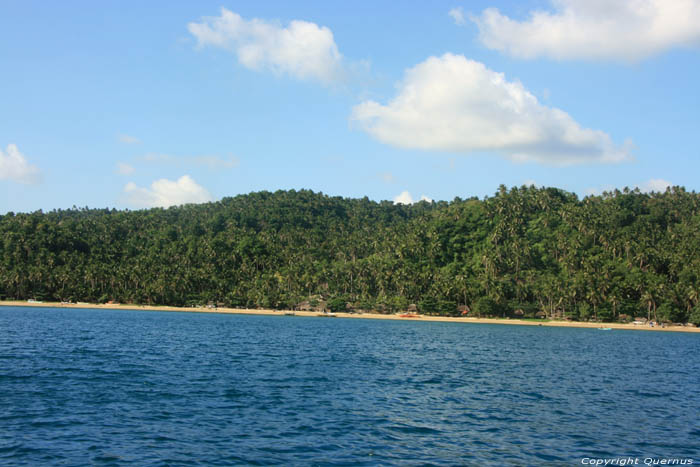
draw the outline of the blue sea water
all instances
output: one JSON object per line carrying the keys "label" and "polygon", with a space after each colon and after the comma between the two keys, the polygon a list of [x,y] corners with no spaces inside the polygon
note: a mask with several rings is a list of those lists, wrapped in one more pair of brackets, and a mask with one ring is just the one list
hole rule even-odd
{"label": "blue sea water", "polygon": [[700,335],[694,334],[471,324],[207,314],[117,310],[89,310],[0,307],[0,463],[12,465],[229,465],[234,464],[345,465],[581,465],[582,458],[630,456],[644,458],[700,459]]}

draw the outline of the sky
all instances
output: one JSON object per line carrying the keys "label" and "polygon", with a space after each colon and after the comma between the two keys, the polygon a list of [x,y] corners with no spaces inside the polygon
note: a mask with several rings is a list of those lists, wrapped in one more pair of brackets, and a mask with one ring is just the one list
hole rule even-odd
{"label": "sky", "polygon": [[404,202],[492,196],[500,186],[554,186],[584,196],[623,187],[662,191],[671,185],[700,190],[700,0],[402,1],[329,2],[325,1],[67,1],[0,0],[0,214],[76,207],[134,209],[205,202],[261,190],[309,189],[332,195]]}

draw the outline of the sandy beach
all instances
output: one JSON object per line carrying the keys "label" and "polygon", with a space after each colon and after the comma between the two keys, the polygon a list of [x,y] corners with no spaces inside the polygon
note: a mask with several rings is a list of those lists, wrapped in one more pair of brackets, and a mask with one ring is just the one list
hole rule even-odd
{"label": "sandy beach", "polygon": [[[325,316],[347,319],[372,319],[418,321],[449,322],[468,324],[494,324],[555,327],[600,328],[607,328],[623,330],[700,333],[700,328],[692,326],[666,326],[666,327],[617,323],[602,323],[580,322],[561,320],[546,320],[538,321],[532,320],[462,317],[446,317],[421,315],[403,316],[398,314],[356,313],[333,313]],[[79,303],[39,302],[15,301],[0,301],[0,306],[66,308],[95,309],[136,310],[182,312],[261,315],[282,316],[293,314],[300,317],[312,317],[323,316],[323,313],[308,311],[271,310],[267,309],[239,309],[227,308],[157,306],[126,304],[101,304]]]}

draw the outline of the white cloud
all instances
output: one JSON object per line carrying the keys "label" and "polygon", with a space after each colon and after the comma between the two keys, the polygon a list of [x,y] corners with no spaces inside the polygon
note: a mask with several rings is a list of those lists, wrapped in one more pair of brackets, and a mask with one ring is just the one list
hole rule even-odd
{"label": "white cloud", "polygon": [[180,158],[173,156],[165,154],[149,153],[140,158],[144,161],[153,163],[164,164],[174,164],[179,162]]}
{"label": "white cloud", "polygon": [[460,25],[460,26],[465,24],[466,22],[464,15],[463,9],[460,7],[459,7],[451,9],[448,13],[448,15],[454,20],[455,24]]}
{"label": "white cloud", "polygon": [[544,106],[518,81],[508,82],[502,73],[494,72],[482,64],[459,55],[446,54],[441,57],[432,57],[408,70],[398,88],[398,95],[386,105],[371,101],[366,101],[354,107],[351,118],[364,130],[381,142],[404,148],[465,153],[476,151],[493,151],[519,162],[534,162],[552,165],[568,165],[586,163],[616,163],[630,159],[628,147],[617,147],[606,133],[582,127],[564,111]]}
{"label": "white cloud", "polygon": [[239,165],[239,161],[237,158],[233,157],[227,158],[220,158],[217,156],[195,156],[188,159],[192,164],[206,167],[213,170],[233,168]]}
{"label": "white cloud", "polygon": [[139,144],[141,141],[139,139],[129,135],[123,134],[122,134],[118,136],[119,141],[126,144]]}
{"label": "white cloud", "polygon": [[213,170],[228,169],[233,168],[239,165],[239,161],[236,157],[230,156],[226,158],[222,158],[218,156],[209,156],[205,155],[195,156],[175,156],[166,154],[150,153],[141,158],[143,161],[156,164],[175,166],[187,166],[204,167]]}
{"label": "white cloud", "polygon": [[484,10],[480,16],[470,17],[479,27],[479,39],[487,47],[524,59],[547,57],[555,59],[592,59],[636,61],[678,46],[688,46],[700,43],[700,0],[551,0],[554,11],[531,11],[529,19],[522,21],[514,20],[502,14],[495,7]]}
{"label": "white cloud", "polygon": [[[664,193],[668,187],[672,187],[672,183],[663,179],[651,179],[638,185],[637,188],[644,193],[659,192]],[[613,192],[618,188],[609,184],[603,186],[590,188],[586,189],[586,194],[589,195],[599,196],[605,192]]]}
{"label": "white cloud", "polygon": [[395,177],[392,173],[388,172],[380,174],[381,179],[386,183],[390,184],[396,182],[396,178]]}
{"label": "white cloud", "polygon": [[30,184],[38,183],[41,179],[40,172],[38,167],[29,163],[26,158],[19,150],[15,144],[9,144],[4,152],[0,148],[0,180],[10,180]]}
{"label": "white cloud", "polygon": [[432,199],[424,195],[421,196],[419,200],[415,201],[409,191],[403,191],[392,200],[396,204],[407,204],[405,205],[413,204],[417,202],[422,201],[432,202]]}
{"label": "white cloud", "polygon": [[663,179],[651,179],[639,186],[640,191],[647,192],[665,192],[667,188],[671,187],[672,183]]}
{"label": "white cloud", "polygon": [[396,204],[413,204],[414,202],[413,198],[409,192],[407,191],[403,191],[403,192],[396,196],[392,201]]}
{"label": "white cloud", "polygon": [[206,17],[199,23],[193,22],[188,24],[188,30],[197,39],[199,46],[210,45],[233,50],[241,64],[246,67],[257,71],[270,70],[276,73],[287,74],[299,79],[317,80],[326,84],[337,81],[344,76],[343,59],[334,40],[333,33],[329,28],[309,22],[298,20],[291,21],[287,27],[260,19],[245,20],[239,15],[222,7],[221,16],[215,17]]}
{"label": "white cloud", "polygon": [[133,166],[130,165],[125,163],[121,162],[117,163],[116,173],[120,175],[128,175],[132,174],[135,170]]}
{"label": "white cloud", "polygon": [[204,203],[212,200],[212,197],[206,189],[199,185],[188,175],[184,175],[177,180],[173,181],[166,179],[160,179],[153,182],[149,188],[139,187],[132,182],[128,183],[124,189],[129,203],[137,207],[166,207],[177,205],[192,203]]}
{"label": "white cloud", "polygon": [[586,189],[586,195],[595,196],[599,196],[603,194],[605,192],[611,192],[615,190],[617,188],[614,186],[609,184],[603,186],[597,187],[593,187]]}

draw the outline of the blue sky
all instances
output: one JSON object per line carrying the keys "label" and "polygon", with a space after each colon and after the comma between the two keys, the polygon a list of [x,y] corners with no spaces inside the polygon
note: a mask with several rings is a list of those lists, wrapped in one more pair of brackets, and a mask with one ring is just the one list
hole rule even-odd
{"label": "blue sky", "polygon": [[697,191],[700,168],[700,22],[700,0],[682,1],[653,0],[606,2],[583,0],[534,1],[404,2],[263,2],[9,1],[0,2],[0,104],[0,213],[89,206],[132,209],[213,200],[259,190],[310,189],[333,195],[410,202],[424,197],[438,201],[494,194],[500,184],[556,186],[582,195],[625,186],[659,190],[670,184]]}

